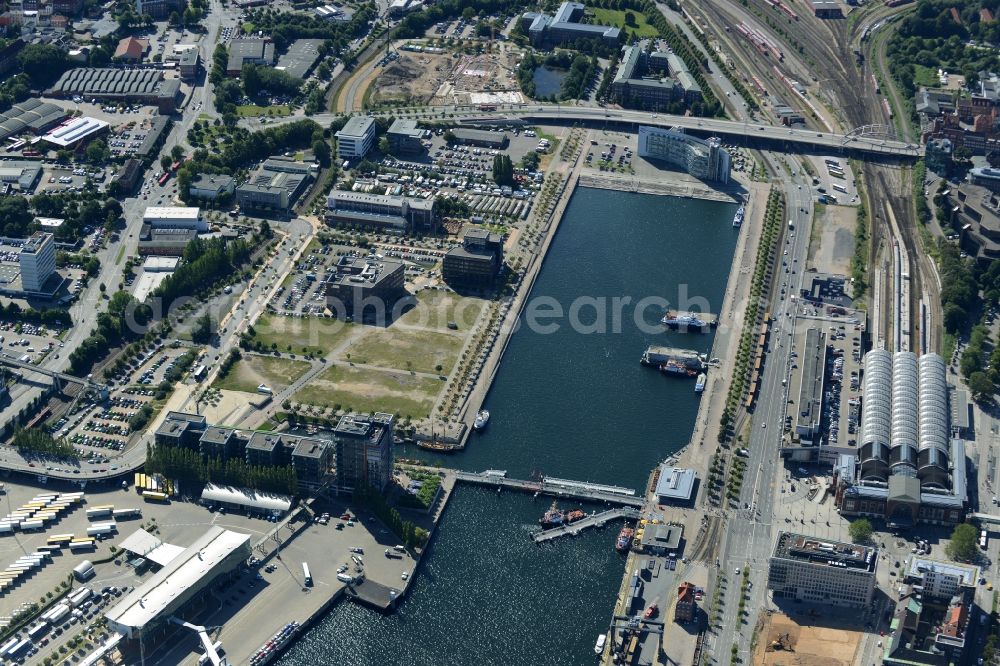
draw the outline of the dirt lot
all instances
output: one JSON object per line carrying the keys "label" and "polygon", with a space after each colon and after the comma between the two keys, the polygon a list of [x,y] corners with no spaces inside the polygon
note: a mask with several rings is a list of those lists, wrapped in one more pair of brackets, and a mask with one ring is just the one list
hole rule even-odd
{"label": "dirt lot", "polygon": [[401,51],[399,57],[380,70],[373,83],[374,87],[370,96],[371,104],[402,103],[413,105],[429,104],[434,92],[450,75],[458,59],[453,54],[423,54]]}
{"label": "dirt lot", "polygon": [[[752,662],[756,666],[851,666],[862,637],[862,632],[845,628],[837,628],[835,624],[824,619],[825,626],[821,627],[798,623],[793,619],[781,613],[761,617],[763,625],[758,633],[759,639]],[[772,648],[773,643],[781,639],[789,649],[777,650]]]}
{"label": "dirt lot", "polygon": [[817,215],[813,223],[807,266],[821,273],[840,275],[850,275],[850,265],[855,246],[855,229],[857,217],[857,208],[852,206],[820,205],[817,208]]}

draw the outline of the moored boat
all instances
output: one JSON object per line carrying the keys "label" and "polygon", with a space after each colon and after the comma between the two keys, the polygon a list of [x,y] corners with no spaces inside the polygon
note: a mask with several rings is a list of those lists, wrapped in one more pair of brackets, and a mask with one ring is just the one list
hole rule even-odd
{"label": "moored boat", "polygon": [[616,544],[616,549],[620,552],[627,552],[631,546],[632,540],[636,531],[626,524],[619,533]]}
{"label": "moored boat", "polygon": [[476,430],[481,430],[485,428],[490,418],[490,412],[484,409],[478,412],[474,422],[473,427]]}
{"label": "moored boat", "polygon": [[603,633],[598,636],[594,649],[595,654],[600,655],[603,653],[607,638],[606,634]]}
{"label": "moored boat", "polygon": [[703,393],[707,380],[707,376],[704,372],[698,375],[695,388],[695,393]]}

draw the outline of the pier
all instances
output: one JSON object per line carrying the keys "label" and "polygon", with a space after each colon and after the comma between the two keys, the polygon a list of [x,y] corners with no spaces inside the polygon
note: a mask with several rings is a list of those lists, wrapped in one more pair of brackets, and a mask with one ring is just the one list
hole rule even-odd
{"label": "pier", "polygon": [[635,490],[621,487],[545,477],[540,481],[521,480],[508,478],[505,470],[489,470],[480,473],[455,471],[456,481],[500,488],[507,488],[557,497],[580,499],[636,508],[641,508],[644,503],[642,498],[636,497]]}
{"label": "pier", "polygon": [[601,527],[608,521],[620,518],[633,519],[638,520],[641,516],[641,512],[631,507],[623,507],[592,514],[578,521],[553,528],[532,533],[532,538],[535,543],[542,543],[566,535],[577,535],[581,530],[591,527]]}

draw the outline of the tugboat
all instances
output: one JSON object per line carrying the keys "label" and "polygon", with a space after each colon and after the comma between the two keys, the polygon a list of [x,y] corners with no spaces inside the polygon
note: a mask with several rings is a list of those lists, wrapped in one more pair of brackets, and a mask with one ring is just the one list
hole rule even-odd
{"label": "tugboat", "polygon": [[540,526],[544,529],[546,529],[560,526],[566,523],[566,513],[556,507],[554,502],[552,506],[548,511],[547,510],[539,520]]}
{"label": "tugboat", "polygon": [[622,553],[626,552],[630,549],[635,530],[626,524],[619,533],[616,544],[616,550]]}
{"label": "tugboat", "polygon": [[474,430],[481,430],[485,428],[490,418],[490,412],[484,409],[478,412],[475,420],[473,426]]}

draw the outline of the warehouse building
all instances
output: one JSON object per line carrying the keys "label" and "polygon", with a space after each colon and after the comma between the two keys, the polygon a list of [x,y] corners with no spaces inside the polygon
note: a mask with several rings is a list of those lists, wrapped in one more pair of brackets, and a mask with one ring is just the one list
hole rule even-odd
{"label": "warehouse building", "polygon": [[129,593],[105,613],[109,629],[133,640],[142,639],[148,648],[150,638],[156,640],[167,635],[174,627],[166,621],[172,616],[183,616],[185,611],[203,608],[211,602],[211,597],[200,593],[215,583],[219,578],[233,575],[251,555],[251,535],[211,526],[203,535],[151,577]]}
{"label": "warehouse building", "polygon": [[0,182],[6,187],[16,188],[20,192],[26,194],[32,194],[42,175],[42,167],[40,162],[4,160],[0,162]]}
{"label": "warehouse building", "polygon": [[429,130],[419,128],[417,120],[399,118],[394,121],[387,132],[391,154],[419,154],[427,150],[422,142],[430,136]]}
{"label": "warehouse building", "polygon": [[168,114],[175,112],[180,89],[180,79],[166,79],[162,71],[157,69],[127,69],[82,67],[67,70],[46,93],[55,97],[82,96],[88,99],[95,99],[127,103],[134,103],[156,106],[161,113]]}
{"label": "warehouse building", "polygon": [[507,147],[509,140],[506,133],[472,129],[458,128],[450,130],[455,144],[483,147],[493,149],[503,149]]}
{"label": "warehouse building", "polygon": [[892,528],[906,528],[918,522],[949,524],[963,521],[967,491],[966,460],[963,440],[950,438],[949,421],[951,410],[943,358],[933,353],[918,357],[911,352],[890,353],[884,350],[872,350],[865,355],[862,409],[857,456],[842,456],[834,470],[837,505],[845,516],[861,515],[884,518]]}
{"label": "warehouse building", "polygon": [[444,256],[442,266],[442,278],[452,287],[469,287],[480,288],[493,286],[503,266],[503,238],[499,235],[478,227],[466,229],[461,245],[451,248]]}
{"label": "warehouse building", "polygon": [[665,161],[702,180],[728,184],[731,166],[729,153],[722,145],[721,140],[715,137],[705,140],[689,135],[678,129],[668,129],[646,126],[639,126],[638,153],[640,157]]}
{"label": "warehouse building", "polygon": [[320,56],[319,49],[325,40],[320,39],[299,39],[292,42],[289,46],[287,52],[278,59],[276,68],[297,79],[304,80]]}
{"label": "warehouse building", "polygon": [[616,27],[582,23],[586,8],[584,4],[573,2],[563,2],[553,16],[542,13],[530,12],[523,14],[521,18],[521,25],[528,35],[533,46],[540,48],[570,45],[584,41],[598,40],[608,46],[617,46],[621,38],[621,30]]}
{"label": "warehouse building", "polygon": [[649,110],[661,110],[671,103],[681,100],[691,102],[701,99],[702,91],[682,59],[672,52],[648,51],[649,41],[645,40],[626,48],[612,83],[612,97],[624,107]]}
{"label": "warehouse building", "polygon": [[247,210],[252,209],[288,212],[312,180],[313,174],[311,167],[307,164],[290,160],[274,158],[264,161],[248,182],[237,187],[235,191],[236,200],[242,209]]}
{"label": "warehouse building", "polygon": [[840,3],[836,0],[808,0],[816,18],[825,19],[843,19],[843,12]]}
{"label": "warehouse building", "polygon": [[870,606],[875,588],[875,574],[879,551],[873,547],[824,540],[788,532],[780,532],[772,555],[769,561],[768,584],[776,603],[786,600],[840,606],[866,608]]}
{"label": "warehouse building", "polygon": [[343,160],[358,159],[364,158],[374,147],[376,128],[374,118],[363,116],[352,116],[340,131],[336,132],[338,157]]}
{"label": "warehouse building", "polygon": [[231,176],[220,174],[199,174],[191,183],[189,187],[189,195],[194,198],[215,201],[227,195],[232,196],[235,190],[235,181]]}
{"label": "warehouse building", "polygon": [[147,224],[156,229],[192,229],[198,231],[207,231],[208,227],[206,222],[202,219],[199,207],[191,207],[169,206],[164,207],[156,206],[146,207],[143,219],[143,224]]}
{"label": "warehouse building", "polygon": [[343,256],[336,264],[336,274],[326,282],[326,307],[338,318],[351,318],[355,321],[385,326],[393,320],[397,304],[407,293],[404,286],[405,271],[402,263],[391,260],[377,260],[360,257]]}
{"label": "warehouse building", "polygon": [[392,195],[384,195],[350,191],[333,190],[327,198],[327,209],[325,217],[328,224],[341,224],[402,234],[412,231],[435,231],[437,227],[436,198],[423,199]]}
{"label": "warehouse building", "polygon": [[261,514],[283,516],[290,511],[293,503],[293,498],[287,496],[226,486],[220,486],[209,483],[204,488],[201,494],[201,504],[222,506],[231,510]]}
{"label": "warehouse building", "polygon": [[0,141],[4,141],[9,138],[25,132],[36,134],[42,134],[63,120],[67,115],[66,111],[57,105],[35,99],[29,99],[22,102],[15,104],[8,110],[0,114]]}
{"label": "warehouse building", "polygon": [[269,39],[254,39],[234,39],[229,44],[229,55],[226,74],[230,76],[239,76],[244,65],[251,64],[262,66],[271,66],[275,62],[273,42]]}
{"label": "warehouse building", "polygon": [[58,148],[66,148],[74,146],[83,141],[95,138],[107,132],[110,127],[110,123],[93,118],[82,116],[68,120],[54,128],[42,137],[43,141]]}

